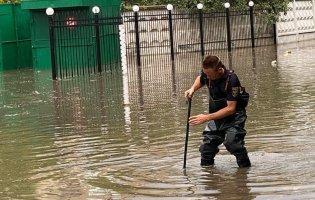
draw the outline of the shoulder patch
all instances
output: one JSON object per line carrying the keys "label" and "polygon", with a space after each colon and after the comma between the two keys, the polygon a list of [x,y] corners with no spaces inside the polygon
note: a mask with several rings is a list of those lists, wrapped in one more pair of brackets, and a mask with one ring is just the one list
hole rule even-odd
{"label": "shoulder patch", "polygon": [[237,97],[237,96],[239,93],[239,87],[232,87],[232,95],[233,97]]}

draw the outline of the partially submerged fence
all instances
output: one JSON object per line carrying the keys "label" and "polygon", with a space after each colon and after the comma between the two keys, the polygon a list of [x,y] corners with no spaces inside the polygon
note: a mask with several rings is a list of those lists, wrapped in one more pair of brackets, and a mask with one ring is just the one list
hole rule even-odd
{"label": "partially submerged fence", "polygon": [[[50,29],[52,64],[53,68],[52,70],[54,79],[102,72],[113,68],[119,65],[121,61],[127,60],[126,65],[130,67],[135,66],[140,66],[144,62],[146,66],[155,65],[162,60],[167,61],[172,61],[183,56],[186,57],[190,55],[196,60],[196,54],[203,56],[214,50],[226,49],[230,51],[234,48],[252,47],[273,44],[275,40],[275,30],[273,25],[267,23],[263,18],[263,12],[255,10],[251,6],[248,11],[239,12],[235,11],[231,11],[227,8],[225,12],[204,12],[200,9],[194,13],[189,13],[180,11],[166,10],[125,12],[122,17],[120,15],[110,17],[97,14],[92,15],[86,11],[77,10],[64,12],[56,12],[55,16],[50,18]],[[119,29],[124,32],[125,37],[119,36]],[[138,74],[142,72],[138,70]]]}
{"label": "partially submerged fence", "polygon": [[273,24],[269,24],[263,19],[262,12],[258,10],[256,11],[251,10],[240,12],[232,11],[209,13],[200,11],[195,13],[189,13],[177,11],[158,10],[158,11],[129,12],[124,14],[124,21],[126,36],[126,46],[127,50],[128,64],[134,64],[139,65],[143,62],[147,64],[154,62],[156,56],[159,56],[159,59],[164,55],[166,59],[174,60],[175,56],[181,54],[199,52],[203,56],[213,50],[226,49],[230,51],[234,48],[250,47],[275,44],[275,30]]}
{"label": "partially submerged fence", "polygon": [[99,14],[92,15],[86,10],[71,10],[69,11],[56,11],[53,17],[49,17],[50,40],[52,67],[52,73],[53,79],[70,77],[82,75],[88,75],[98,73],[105,71],[110,71],[118,67],[120,63],[120,45],[118,25],[122,23],[122,20],[120,16],[110,17]]}

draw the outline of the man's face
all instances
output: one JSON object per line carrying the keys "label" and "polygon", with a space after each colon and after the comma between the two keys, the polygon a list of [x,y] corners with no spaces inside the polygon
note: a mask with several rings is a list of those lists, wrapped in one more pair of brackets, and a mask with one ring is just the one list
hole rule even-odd
{"label": "man's face", "polygon": [[205,74],[207,75],[208,79],[213,80],[215,80],[221,77],[222,74],[220,69],[223,69],[221,68],[210,68],[206,69],[204,68],[202,69]]}

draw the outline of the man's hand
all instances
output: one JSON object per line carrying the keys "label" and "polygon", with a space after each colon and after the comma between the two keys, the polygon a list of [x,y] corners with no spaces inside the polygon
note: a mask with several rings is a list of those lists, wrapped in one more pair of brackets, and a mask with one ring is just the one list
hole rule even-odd
{"label": "man's hand", "polygon": [[200,115],[193,116],[189,118],[189,124],[193,126],[195,125],[199,125],[211,120],[209,114],[198,114]]}
{"label": "man's hand", "polygon": [[189,90],[185,91],[185,97],[188,98],[192,98],[193,95],[195,91],[193,90],[195,89],[190,88]]}

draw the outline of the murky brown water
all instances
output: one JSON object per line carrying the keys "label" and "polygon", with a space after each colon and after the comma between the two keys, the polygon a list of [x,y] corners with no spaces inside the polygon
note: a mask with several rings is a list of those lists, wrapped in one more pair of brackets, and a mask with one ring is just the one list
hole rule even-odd
{"label": "murky brown water", "polygon": [[[183,97],[184,92],[192,83],[199,71],[198,58],[182,56],[173,68],[165,62],[145,63],[142,72],[142,81],[138,81],[136,68],[129,69],[129,85],[125,84],[127,79],[119,73],[105,74],[101,77],[96,76],[62,81],[53,84],[47,76],[50,72],[34,72],[30,70],[12,71],[1,74],[0,85],[0,135],[1,139],[0,154],[0,199],[7,199],[243,199],[315,199],[315,152],[314,148],[315,90],[315,62],[314,45],[286,46],[257,48],[254,52],[249,49],[237,49],[230,58],[225,52],[216,52],[220,57],[238,73],[242,82],[252,95],[248,111],[247,134],[246,143],[253,166],[249,169],[238,169],[234,158],[222,147],[216,159],[216,165],[212,168],[201,168],[198,148],[201,141],[202,126],[191,128],[186,172],[182,170],[187,106]],[[207,110],[207,90],[202,90],[193,98],[192,113],[197,114]],[[276,58],[279,66],[274,67],[270,64]]]}

